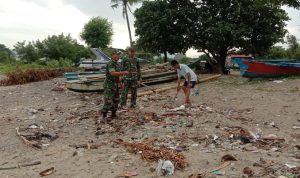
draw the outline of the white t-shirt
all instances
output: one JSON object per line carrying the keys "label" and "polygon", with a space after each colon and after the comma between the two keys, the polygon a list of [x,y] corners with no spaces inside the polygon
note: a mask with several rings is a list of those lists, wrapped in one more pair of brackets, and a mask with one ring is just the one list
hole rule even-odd
{"label": "white t-shirt", "polygon": [[184,77],[186,81],[188,81],[188,77],[187,74],[190,73],[191,77],[191,81],[197,81],[197,77],[193,70],[190,69],[187,65],[183,64],[178,64],[180,65],[180,69],[177,69],[178,78],[181,78],[182,75]]}

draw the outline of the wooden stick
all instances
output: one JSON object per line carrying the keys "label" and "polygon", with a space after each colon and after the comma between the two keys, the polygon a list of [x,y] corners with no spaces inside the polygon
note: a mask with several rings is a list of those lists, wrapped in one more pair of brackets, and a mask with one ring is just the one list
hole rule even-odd
{"label": "wooden stick", "polygon": [[73,147],[77,149],[78,148],[93,149],[97,149],[102,146],[104,145],[102,144],[72,144],[74,145],[70,145],[68,146]]}
{"label": "wooden stick", "polygon": [[0,170],[7,170],[19,168],[24,167],[32,166],[41,164],[41,161],[37,161],[30,163],[22,164],[15,166],[10,167],[0,168]]}
{"label": "wooden stick", "polygon": [[[221,77],[220,73],[219,75],[216,75],[202,79],[197,81],[197,84],[212,80],[217,78]],[[163,92],[168,90],[177,88],[177,85],[175,85],[173,86],[167,87],[159,89],[154,90],[156,91],[156,93]],[[153,91],[147,91],[143,92],[137,94],[138,97],[146,95],[150,95],[154,93]]]}
{"label": "wooden stick", "polygon": [[33,148],[37,149],[41,149],[41,146],[28,140],[23,136],[20,134],[19,129],[20,128],[16,128],[16,133],[19,138],[23,141],[23,143]]}

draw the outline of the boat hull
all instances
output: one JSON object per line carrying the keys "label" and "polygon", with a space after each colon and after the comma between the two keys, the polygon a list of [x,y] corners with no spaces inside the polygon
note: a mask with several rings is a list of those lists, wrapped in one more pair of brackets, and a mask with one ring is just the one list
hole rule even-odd
{"label": "boat hull", "polygon": [[285,61],[274,61],[276,60],[270,61],[262,61],[250,60],[238,59],[235,61],[239,64],[240,70],[240,72],[243,77],[254,78],[260,77],[260,78],[281,77],[296,75],[300,75],[300,61],[293,61],[289,62]]}

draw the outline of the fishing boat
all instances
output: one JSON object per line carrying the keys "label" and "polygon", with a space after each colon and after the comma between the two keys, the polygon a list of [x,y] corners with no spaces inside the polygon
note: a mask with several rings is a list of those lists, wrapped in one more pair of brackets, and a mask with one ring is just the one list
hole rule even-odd
{"label": "fishing boat", "polygon": [[234,58],[234,62],[238,64],[240,68],[240,72],[243,77],[254,78],[263,78],[278,77],[282,77],[296,75],[300,75],[300,60],[289,60],[285,59],[273,60],[255,60],[253,59],[249,60],[240,58],[236,58],[235,60]]}
{"label": "fishing boat", "polygon": [[[75,76],[73,80],[70,80],[71,75],[69,72],[69,75],[65,75],[67,79],[66,83],[66,87],[70,90],[78,92],[102,92],[103,90],[103,84],[105,80],[105,75],[103,74],[78,75],[75,73],[73,73]],[[152,69],[142,69],[142,73],[143,83],[147,85],[151,85],[173,81],[177,79],[177,75],[175,70],[171,70],[167,67],[163,68],[163,66],[168,66],[168,63],[156,66],[156,68]],[[192,68],[192,69],[196,67],[196,63],[198,63],[198,60],[187,65]],[[69,76],[69,81],[68,79]]]}

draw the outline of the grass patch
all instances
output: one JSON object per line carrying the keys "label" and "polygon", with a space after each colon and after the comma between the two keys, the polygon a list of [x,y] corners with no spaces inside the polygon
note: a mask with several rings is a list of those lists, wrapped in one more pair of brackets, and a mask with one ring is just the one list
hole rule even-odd
{"label": "grass patch", "polygon": [[0,63],[0,74],[6,74],[11,72],[20,71],[25,71],[31,69],[54,69],[67,68],[71,68],[72,66],[72,61],[68,59],[61,59],[57,60],[54,60],[40,61],[32,63],[26,64],[21,62],[17,62],[12,64],[4,63]]}

